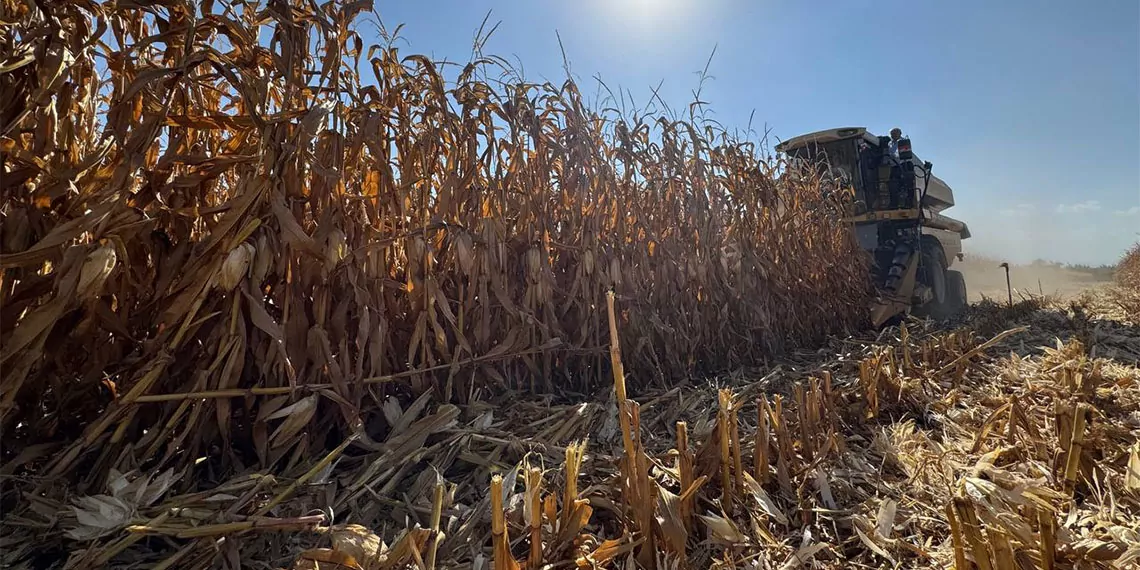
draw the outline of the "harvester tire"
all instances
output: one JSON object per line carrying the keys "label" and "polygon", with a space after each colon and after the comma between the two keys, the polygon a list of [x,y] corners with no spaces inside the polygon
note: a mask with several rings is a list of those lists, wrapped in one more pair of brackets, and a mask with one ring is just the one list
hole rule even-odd
{"label": "harvester tire", "polygon": [[964,309],[968,306],[968,297],[966,284],[963,274],[957,271],[951,270],[946,271],[947,293],[947,302],[952,305],[952,309],[955,314]]}
{"label": "harvester tire", "polygon": [[933,297],[932,303],[936,305],[946,305],[949,301],[945,263],[940,251],[928,256],[927,261],[927,265]]}
{"label": "harvester tire", "polygon": [[930,313],[933,318],[942,321],[949,320],[957,316],[967,306],[966,287],[963,275],[959,271],[945,270],[944,275],[946,289],[944,302],[940,303],[932,301],[930,305]]}
{"label": "harvester tire", "polygon": [[940,247],[929,244],[924,244],[923,251],[923,262],[927,280],[927,284],[932,290],[933,297],[923,308],[921,312],[927,314],[937,320],[945,320],[954,316],[957,312],[955,306],[955,300],[949,286],[949,278],[945,257]]}

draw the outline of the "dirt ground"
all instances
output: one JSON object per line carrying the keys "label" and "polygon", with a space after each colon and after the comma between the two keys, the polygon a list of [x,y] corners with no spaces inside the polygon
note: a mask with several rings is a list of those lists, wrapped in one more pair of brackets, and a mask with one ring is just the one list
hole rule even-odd
{"label": "dirt ground", "polygon": [[[1110,283],[1102,277],[1062,267],[1046,265],[1011,265],[1009,275],[1015,302],[1028,295],[1048,295],[1068,298],[1090,289],[1100,288]],[[1007,297],[1006,273],[1004,268],[1000,267],[1001,260],[981,259],[968,259],[953,264],[952,269],[962,272],[965,278],[970,302],[977,302],[987,298],[996,301],[1004,301]]]}

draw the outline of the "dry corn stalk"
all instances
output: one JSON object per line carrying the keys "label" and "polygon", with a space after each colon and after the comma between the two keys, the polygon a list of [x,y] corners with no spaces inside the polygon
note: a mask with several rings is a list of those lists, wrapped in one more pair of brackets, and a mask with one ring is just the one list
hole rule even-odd
{"label": "dry corn stalk", "polygon": [[988,536],[992,550],[994,565],[997,570],[1016,570],[1017,567],[1014,559],[1014,555],[1007,536],[1002,532],[989,532]]}
{"label": "dry corn stalk", "polygon": [[839,411],[835,392],[833,388],[833,381],[831,371],[823,371],[822,374],[823,377],[822,386],[824,393],[824,400],[829,422],[833,427],[838,428],[839,424],[838,420],[839,416]]}
{"label": "dry corn stalk", "polygon": [[964,544],[968,547],[974,562],[980,570],[995,570],[991,560],[991,555],[988,542],[985,538],[973,504],[967,498],[955,496],[953,502],[955,516],[964,538]]}
{"label": "dry corn stalk", "polygon": [[1039,547],[1043,570],[1053,570],[1055,567],[1056,553],[1056,519],[1053,513],[1044,509],[1037,509],[1040,538],[1040,546]]}
{"label": "dry corn stalk", "polygon": [[1018,399],[1016,394],[1009,396],[1009,416],[1007,421],[1006,440],[1007,445],[1014,445],[1017,437],[1018,403]]}
{"label": "dry corn stalk", "polygon": [[955,561],[954,570],[968,570],[967,559],[965,553],[965,541],[960,521],[956,513],[956,507],[955,503],[951,502],[945,505],[945,512],[951,532],[952,546],[954,551]]}
{"label": "dry corn stalk", "polygon": [[782,491],[789,494],[794,493],[791,476],[794,460],[796,455],[791,438],[788,431],[781,395],[776,395],[774,399],[774,405],[771,416],[776,436],[776,468],[777,480]]}
{"label": "dry corn stalk", "polygon": [[717,419],[718,424],[717,428],[719,436],[719,462],[721,474],[721,507],[727,515],[731,516],[733,512],[734,492],[734,480],[732,474],[733,461],[731,441],[730,411],[732,395],[731,391],[727,389],[720,389],[719,394],[719,405]]}
{"label": "dry corn stalk", "polygon": [[[590,316],[607,290],[639,300],[622,313],[621,337],[649,343],[625,364],[676,379],[727,365],[754,363],[825,334],[857,327],[865,315],[865,260],[836,214],[844,209],[817,172],[785,177],[748,142],[700,123],[625,116],[585,107],[572,81],[557,89],[520,82],[487,82],[479,62],[453,76],[425,57],[367,43],[356,31],[369,6],[364,2],[294,3],[281,10],[254,3],[221,0],[201,4],[14,3],[6,36],[4,151],[0,308],[4,309],[0,422],[40,435],[25,445],[65,443],[44,473],[64,475],[112,435],[96,480],[124,456],[127,434],[147,433],[138,462],[191,460],[178,449],[255,446],[259,468],[274,464],[302,442],[235,441],[222,419],[237,406],[276,407],[277,397],[321,394],[322,408],[299,433],[348,432],[368,419],[364,398],[393,384],[463,402],[488,385],[544,390],[558,382],[585,393],[610,382],[598,364],[606,324]],[[109,382],[130,392],[96,401],[46,391],[64,370],[76,393],[95,394]],[[94,316],[76,326],[70,319],[81,305]],[[741,317],[723,321],[709,306],[723,307]],[[75,418],[61,427],[46,418]]]}
{"label": "dry corn stalk", "polygon": [[868,405],[868,409],[866,415],[868,419],[877,417],[879,410],[879,387],[880,367],[879,357],[872,357],[860,361],[859,366],[859,380],[865,396]]}
{"label": "dry corn stalk", "polygon": [[626,487],[623,493],[623,500],[627,508],[636,511],[639,500],[636,471],[637,459],[626,389],[614,303],[614,294],[612,290],[606,293],[608,321],[609,325],[610,353],[614,387],[624,452],[622,472],[626,483]]}
{"label": "dry corn stalk", "polygon": [[585,441],[572,444],[565,449],[565,456],[564,471],[566,480],[564,492],[563,509],[560,524],[562,529],[571,526],[578,517],[577,509],[578,499],[578,482],[585,451]]}
{"label": "dry corn stalk", "polygon": [[1085,434],[1086,417],[1090,408],[1088,404],[1082,403],[1077,406],[1072,424],[1072,430],[1066,455],[1066,462],[1064,472],[1064,489],[1066,494],[1071,495],[1075,490],[1082,452]]}
{"label": "dry corn stalk", "polygon": [[901,323],[899,327],[900,329],[900,346],[903,357],[903,361],[901,369],[901,374],[905,376],[911,373],[914,369],[914,365],[911,356],[911,345],[909,341],[909,330],[905,323]]}
{"label": "dry corn stalk", "polygon": [[744,489],[744,475],[742,455],[737,404],[734,400],[730,402],[728,421],[731,431],[731,447],[732,463],[734,479],[734,489],[738,492]]}
{"label": "dry corn stalk", "polygon": [[440,482],[435,487],[433,496],[432,511],[430,523],[431,526],[432,536],[426,561],[426,566],[428,570],[435,570],[439,547],[445,536],[441,529],[441,522],[444,498],[444,483]]}
{"label": "dry corn stalk", "polygon": [[769,465],[770,461],[770,442],[771,438],[769,427],[771,412],[766,396],[761,396],[758,400],[758,421],[754,447],[755,479],[761,485],[767,485],[770,471]]}
{"label": "dry corn stalk", "polygon": [[810,394],[806,396],[802,384],[796,384],[794,387],[794,396],[796,403],[796,409],[798,424],[800,429],[801,451],[803,459],[806,463],[810,463],[814,461],[813,437],[814,435],[810,409],[811,405],[809,400]]}
{"label": "dry corn stalk", "polygon": [[490,499],[492,514],[492,535],[494,570],[518,570],[518,564],[511,552],[507,531],[504,509],[503,482],[501,475],[497,474],[492,476],[490,495]]}
{"label": "dry corn stalk", "polygon": [[623,498],[636,524],[636,535],[641,544],[638,548],[638,558],[643,567],[653,568],[656,560],[653,530],[653,517],[657,493],[651,491],[651,482],[648,471],[648,459],[642,449],[639,406],[637,402],[627,399],[613,291],[607,291],[607,308],[610,336],[610,352],[615,391],[625,452],[622,464]]}
{"label": "dry corn stalk", "polygon": [[627,481],[633,481],[631,496],[635,498],[634,508],[635,538],[641,543],[637,549],[639,562],[643,567],[653,569],[656,565],[656,544],[653,526],[657,493],[655,489],[656,483],[650,478],[648,458],[642,445],[640,406],[632,400],[627,403],[630,409],[635,446],[632,461],[633,471],[625,476]]}
{"label": "dry corn stalk", "polygon": [[692,496],[686,496],[692,487],[694,474],[693,469],[693,455],[689,447],[689,443],[687,423],[683,421],[677,421],[676,429],[677,470],[679,475],[682,498],[679,500],[682,522],[686,531],[691,530],[691,523],[693,512]]}
{"label": "dry corn stalk", "polygon": [[528,507],[528,513],[530,532],[530,553],[526,566],[531,569],[536,569],[542,567],[542,526],[543,514],[541,493],[542,489],[542,471],[537,467],[528,467],[525,472],[525,500]]}

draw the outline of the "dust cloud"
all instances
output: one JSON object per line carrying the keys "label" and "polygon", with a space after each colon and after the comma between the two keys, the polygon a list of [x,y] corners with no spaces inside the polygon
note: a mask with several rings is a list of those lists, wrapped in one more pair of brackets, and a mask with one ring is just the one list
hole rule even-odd
{"label": "dust cloud", "polygon": [[[1052,264],[1010,264],[1009,277],[1015,302],[1023,295],[1047,295],[1067,298],[1075,296],[1086,290],[1107,284],[1111,280],[1108,276]],[[963,261],[956,261],[950,268],[961,272],[965,279],[970,303],[981,301],[985,298],[996,301],[1005,301],[1007,297],[1006,272],[1000,265],[1003,261],[982,257],[968,257]]]}

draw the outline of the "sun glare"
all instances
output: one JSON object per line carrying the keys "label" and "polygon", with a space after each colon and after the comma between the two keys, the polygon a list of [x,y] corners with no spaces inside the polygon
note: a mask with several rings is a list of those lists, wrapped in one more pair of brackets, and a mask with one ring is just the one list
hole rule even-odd
{"label": "sun glare", "polygon": [[672,33],[684,26],[686,21],[694,16],[700,4],[694,0],[595,0],[592,2],[599,10],[598,14],[609,22],[619,33],[633,34],[643,39],[666,39],[668,33]]}

